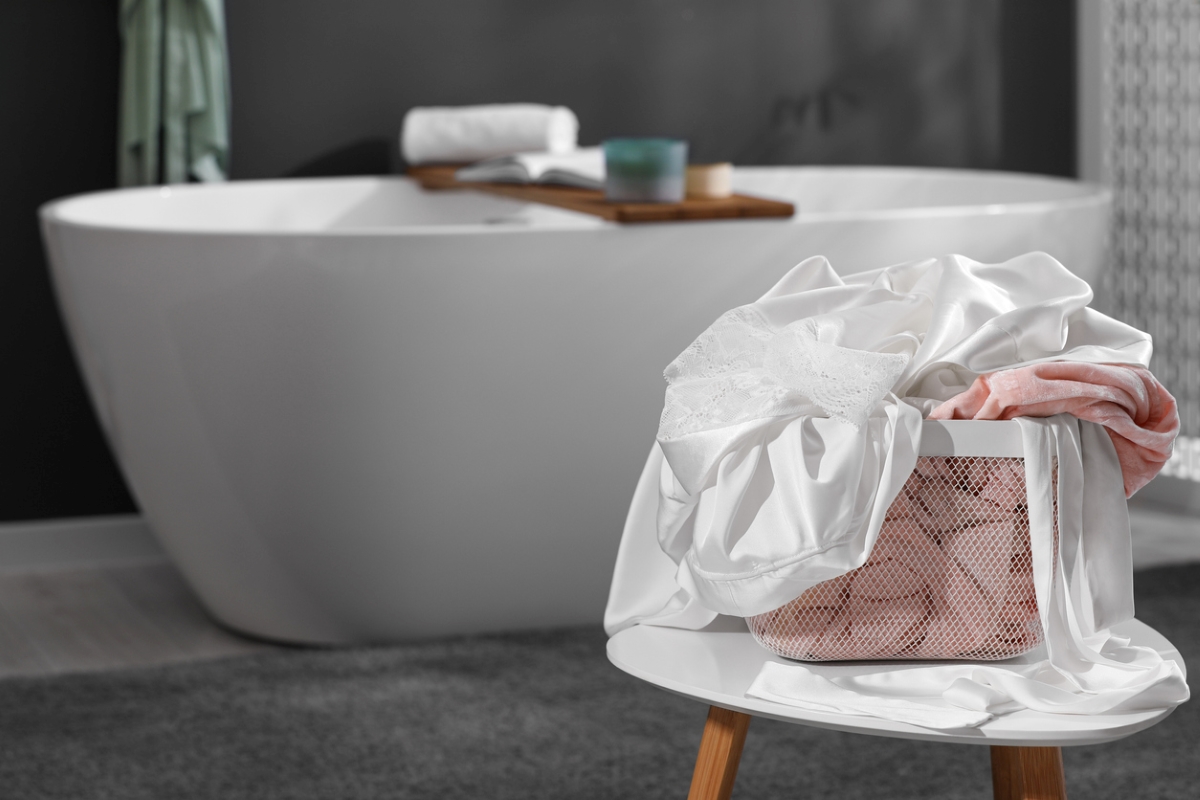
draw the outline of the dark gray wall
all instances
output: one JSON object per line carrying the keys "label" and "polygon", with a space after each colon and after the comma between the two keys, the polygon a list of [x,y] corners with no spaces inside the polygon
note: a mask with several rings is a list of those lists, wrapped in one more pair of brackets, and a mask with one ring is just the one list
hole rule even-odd
{"label": "dark gray wall", "polygon": [[5,380],[0,391],[0,520],[110,513],[129,510],[133,506],[92,415],[59,319],[42,253],[35,209],[42,203],[63,195],[112,187],[116,179],[116,114],[119,47],[115,0],[4,0],[0,5],[0,365]]}
{"label": "dark gray wall", "polygon": [[[580,117],[585,144],[615,135],[668,134],[690,139],[695,160],[733,160],[739,163],[879,163],[1013,169],[1071,175],[1073,170],[1073,1],[1069,0],[383,0],[231,0],[227,4],[233,99],[233,177],[388,172],[400,168],[395,141],[403,113],[412,105],[524,101],[569,104]],[[0,228],[4,257],[0,277],[0,360],[8,380],[0,397],[0,521],[123,512],[135,509],[96,427],[64,338],[40,247],[34,210],[46,199],[114,185],[118,47],[115,0],[5,0],[0,6]]]}
{"label": "dark gray wall", "polygon": [[[1074,177],[1076,168],[1075,89],[1076,82],[1075,3],[1061,0],[1004,0],[1001,5],[1001,72],[1002,76],[1001,115],[1002,150],[999,168]],[[1089,4],[1096,0],[1078,0]]]}
{"label": "dark gray wall", "polygon": [[334,153],[359,138],[362,157],[371,141],[391,151],[404,112],[413,105],[530,101],[569,105],[578,115],[585,144],[615,135],[668,134],[689,139],[695,161],[732,160],[738,163],[896,163],[956,166],[998,166],[1000,158],[1000,2],[991,0],[811,0],[595,2],[591,0],[430,0],[291,3],[289,14],[278,14],[278,0],[240,0],[229,4],[229,34],[234,77],[234,175],[247,178],[274,176],[302,168],[314,153]]}

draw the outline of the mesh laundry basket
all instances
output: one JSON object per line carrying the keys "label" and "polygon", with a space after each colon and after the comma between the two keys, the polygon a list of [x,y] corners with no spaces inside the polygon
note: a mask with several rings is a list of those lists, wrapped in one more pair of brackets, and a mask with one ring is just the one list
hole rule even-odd
{"label": "mesh laundry basket", "polygon": [[1043,637],[1035,596],[1020,431],[1016,422],[926,422],[917,467],[890,507],[870,557],[861,568],[816,585],[785,606],[747,619],[751,632],[760,643],[781,656],[805,661],[883,659],[954,659],[997,660],[1019,655],[1039,645]]}

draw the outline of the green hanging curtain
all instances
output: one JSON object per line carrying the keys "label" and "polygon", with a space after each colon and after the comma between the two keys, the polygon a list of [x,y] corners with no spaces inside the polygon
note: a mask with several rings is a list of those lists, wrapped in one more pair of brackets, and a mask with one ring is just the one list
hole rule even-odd
{"label": "green hanging curtain", "polygon": [[121,0],[119,25],[123,45],[119,124],[119,181],[121,186],[197,181],[221,181],[227,178],[229,146],[229,92],[224,17],[222,0]]}

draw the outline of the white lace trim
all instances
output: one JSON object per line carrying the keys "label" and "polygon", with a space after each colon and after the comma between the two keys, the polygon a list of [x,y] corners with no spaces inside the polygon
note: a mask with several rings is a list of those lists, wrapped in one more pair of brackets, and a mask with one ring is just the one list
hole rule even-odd
{"label": "white lace trim", "polygon": [[821,332],[813,319],[798,320],[782,328],[775,327],[753,306],[742,306],[723,314],[663,371],[668,384],[658,439],[668,441],[691,433],[723,427],[751,420],[819,411],[860,428],[874,408],[892,388],[908,362],[909,355],[854,350],[821,340]]}

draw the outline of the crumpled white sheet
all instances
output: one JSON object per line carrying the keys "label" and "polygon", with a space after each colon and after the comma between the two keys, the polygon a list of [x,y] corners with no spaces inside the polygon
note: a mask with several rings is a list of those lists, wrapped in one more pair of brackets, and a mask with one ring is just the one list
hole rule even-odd
{"label": "crumpled white sheet", "polygon": [[[610,635],[635,623],[699,629],[721,614],[748,616],[778,608],[815,584],[861,566],[870,553],[887,508],[912,471],[919,450],[922,413],[966,389],[979,374],[1040,361],[1067,359],[1097,363],[1149,364],[1150,336],[1088,308],[1090,287],[1045,253],[1033,253],[990,266],[957,256],[930,259],[840,278],[823,257],[804,260],[756,303],[723,316],[668,368],[668,400],[658,438],[636,488],[619,551],[604,622]],[[1132,577],[1128,565],[1128,521],[1122,513],[1093,521],[1103,530],[1069,565],[1063,587],[1076,620],[1048,636],[1083,630],[1055,666],[1073,675],[1095,663],[1094,635],[1132,615]],[[838,347],[854,352],[844,363],[868,373],[866,381],[847,381],[840,396],[817,396],[809,379],[815,370],[837,370]],[[780,360],[777,344],[799,346],[815,342],[824,350],[805,365]],[[882,398],[873,382],[899,359],[905,364]],[[737,354],[735,371],[712,367],[731,352]],[[1090,576],[1107,576],[1102,586]]]}

